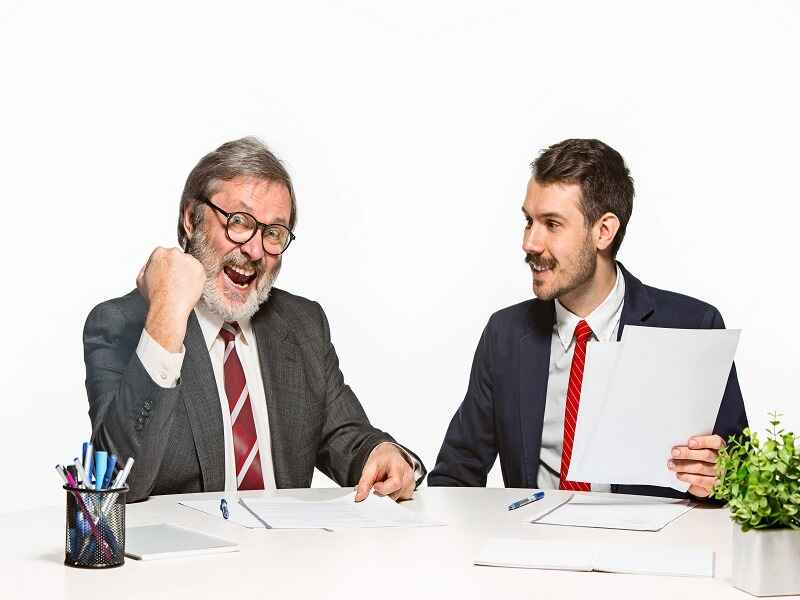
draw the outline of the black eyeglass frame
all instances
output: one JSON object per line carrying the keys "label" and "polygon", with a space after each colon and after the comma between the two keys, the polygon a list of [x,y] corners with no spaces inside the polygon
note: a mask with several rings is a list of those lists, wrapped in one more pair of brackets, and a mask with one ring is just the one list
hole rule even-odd
{"label": "black eyeglass frame", "polygon": [[[226,231],[226,236],[229,241],[238,245],[243,245],[250,241],[260,229],[262,232],[262,247],[266,253],[272,256],[279,256],[285,252],[296,237],[294,233],[285,225],[278,223],[266,224],[259,221],[251,214],[243,211],[231,212],[226,211],[212,202],[207,198],[203,196],[198,196],[197,201],[208,205],[227,218],[225,229]],[[256,226],[248,239],[241,242],[231,239],[229,232],[230,220],[237,214],[244,215],[254,221]],[[264,234],[267,227],[280,227],[286,230],[289,235],[288,241],[282,251],[276,254],[267,250],[264,241]]]}

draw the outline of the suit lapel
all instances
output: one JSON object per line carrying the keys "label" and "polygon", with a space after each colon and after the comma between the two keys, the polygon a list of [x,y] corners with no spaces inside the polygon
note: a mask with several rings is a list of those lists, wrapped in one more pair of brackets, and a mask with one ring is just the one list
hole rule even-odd
{"label": "suit lapel", "polygon": [[252,320],[257,346],[268,414],[273,466],[277,488],[300,487],[296,484],[298,468],[293,464],[292,437],[297,436],[302,426],[303,415],[297,415],[297,408],[287,394],[278,394],[276,389],[279,376],[285,381],[293,381],[299,378],[297,348],[292,341],[286,322],[267,301]]}
{"label": "suit lapel", "polygon": [[625,283],[625,297],[618,332],[617,341],[621,340],[623,330],[625,325],[644,325],[655,310],[655,301],[650,291],[620,263],[619,264]]}
{"label": "suit lapel", "polygon": [[536,487],[539,464],[539,458],[548,380],[552,332],[555,315],[554,303],[534,301],[530,314],[530,328],[519,342],[519,400],[524,479],[529,487]]}
{"label": "suit lapel", "polygon": [[224,437],[219,395],[208,350],[205,344],[200,326],[193,310],[187,324],[187,332],[184,342],[186,353],[182,369],[182,386],[181,395],[187,412],[198,457],[205,491],[222,490],[225,484],[225,458],[223,441]]}

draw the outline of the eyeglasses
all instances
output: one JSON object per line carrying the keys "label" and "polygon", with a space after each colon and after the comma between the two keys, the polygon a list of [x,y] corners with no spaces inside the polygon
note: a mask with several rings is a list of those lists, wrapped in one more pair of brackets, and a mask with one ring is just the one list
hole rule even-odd
{"label": "eyeglasses", "polygon": [[294,234],[285,226],[281,224],[265,224],[260,222],[251,214],[244,212],[236,212],[230,213],[217,206],[208,199],[201,196],[197,200],[208,205],[227,218],[226,227],[226,236],[232,242],[238,244],[245,244],[257,233],[258,229],[262,229],[262,244],[265,252],[270,255],[275,256],[281,255],[295,238]]}

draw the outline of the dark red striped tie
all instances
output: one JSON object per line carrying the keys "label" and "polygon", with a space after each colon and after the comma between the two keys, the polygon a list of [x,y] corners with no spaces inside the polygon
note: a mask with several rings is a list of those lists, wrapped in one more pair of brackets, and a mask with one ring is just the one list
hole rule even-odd
{"label": "dark red striped tie", "polygon": [[576,343],[570,373],[565,410],[563,443],[559,489],[577,491],[591,491],[590,483],[568,481],[566,478],[570,463],[575,433],[575,429],[579,407],[586,352],[587,343],[593,332],[586,321],[582,320],[576,326],[575,333]]}
{"label": "dark red striped tie", "polygon": [[237,322],[223,324],[220,334],[225,343],[224,360],[224,381],[231,417],[237,480],[237,488],[241,490],[264,489],[258,443],[251,402],[242,365],[237,353],[234,340],[240,329]]}

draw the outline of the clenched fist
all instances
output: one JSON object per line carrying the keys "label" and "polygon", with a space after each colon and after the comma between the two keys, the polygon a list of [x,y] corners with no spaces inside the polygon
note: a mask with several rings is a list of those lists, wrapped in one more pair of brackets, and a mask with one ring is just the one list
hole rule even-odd
{"label": "clenched fist", "polygon": [[206,278],[205,270],[199,260],[177,248],[164,248],[158,247],[153,252],[137,277],[137,287],[140,293],[149,303],[149,308],[145,326],[150,336],[169,352],[179,352],[185,336],[187,320],[192,310],[201,297]]}

